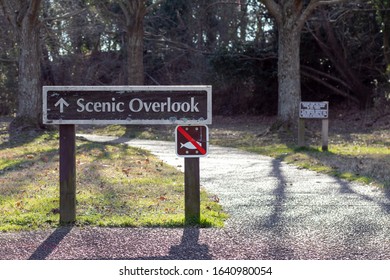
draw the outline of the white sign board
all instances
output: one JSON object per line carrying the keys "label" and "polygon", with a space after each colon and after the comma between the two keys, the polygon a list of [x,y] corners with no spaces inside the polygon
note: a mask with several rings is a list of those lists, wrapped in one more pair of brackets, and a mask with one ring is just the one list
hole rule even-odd
{"label": "white sign board", "polygon": [[300,104],[300,108],[299,117],[303,119],[327,119],[328,117],[329,102],[301,102]]}

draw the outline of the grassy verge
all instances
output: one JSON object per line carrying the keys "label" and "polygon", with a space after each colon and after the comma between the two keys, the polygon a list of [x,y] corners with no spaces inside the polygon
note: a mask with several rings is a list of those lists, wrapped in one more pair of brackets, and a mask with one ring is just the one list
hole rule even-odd
{"label": "grassy verge", "polygon": [[[184,197],[183,174],[171,167],[163,163],[146,151],[121,145],[94,143],[77,140],[77,226],[131,227],[153,226],[169,227],[184,226]],[[4,127],[0,134],[0,231],[6,231],[40,229],[58,226],[59,216],[58,211],[59,204],[58,133],[46,133],[25,138],[21,136],[20,143],[8,143]],[[223,226],[224,221],[227,217],[218,203],[214,201],[213,196],[202,190],[201,195],[201,226]]]}

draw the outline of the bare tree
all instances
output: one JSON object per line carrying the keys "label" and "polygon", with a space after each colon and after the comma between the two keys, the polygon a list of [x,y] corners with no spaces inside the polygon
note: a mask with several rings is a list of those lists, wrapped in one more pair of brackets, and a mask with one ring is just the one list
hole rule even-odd
{"label": "bare tree", "polygon": [[[390,65],[390,1],[386,0],[374,0],[370,2],[372,2],[377,11],[378,17],[380,21],[382,29],[383,37],[383,49],[385,60],[388,68]],[[390,69],[388,69],[388,73],[389,71]]]}
{"label": "bare tree", "polygon": [[127,79],[127,83],[133,85],[140,85],[144,84],[144,66],[143,62],[144,40],[144,19],[146,15],[158,5],[166,0],[159,0],[147,5],[151,1],[143,0],[122,0],[118,2],[125,18],[126,45],[127,55],[127,65],[126,69]]}
{"label": "bare tree", "polygon": [[[332,65],[331,72],[324,72],[312,69],[306,66],[302,67],[301,74],[315,80],[330,89],[335,93],[343,96],[357,104],[362,108],[366,107],[372,94],[372,90],[367,84],[368,79],[374,79],[371,72],[381,68],[382,61],[377,57],[379,46],[376,39],[378,30],[374,16],[363,17],[351,12],[352,8],[348,6],[339,9],[319,9],[316,15],[317,21],[307,25],[307,29],[312,35],[321,50]],[[363,51],[356,52],[356,46]],[[356,67],[355,61],[359,61],[359,66]],[[357,29],[361,31],[358,36],[356,33]],[[367,12],[363,15],[369,15]]]}
{"label": "bare tree", "polygon": [[275,19],[278,29],[278,82],[279,86],[278,93],[278,114],[279,120],[291,124],[298,118],[298,108],[301,97],[300,68],[300,44],[301,32],[306,21],[317,7],[324,5],[334,4],[342,2],[347,0],[258,0],[264,4]]}
{"label": "bare tree", "polygon": [[19,48],[18,69],[18,104],[17,117],[12,123],[11,128],[30,127],[39,127],[41,120],[41,81],[40,40],[39,36],[40,32],[40,22],[39,17],[41,0],[0,0],[0,7],[10,23],[14,31]]}

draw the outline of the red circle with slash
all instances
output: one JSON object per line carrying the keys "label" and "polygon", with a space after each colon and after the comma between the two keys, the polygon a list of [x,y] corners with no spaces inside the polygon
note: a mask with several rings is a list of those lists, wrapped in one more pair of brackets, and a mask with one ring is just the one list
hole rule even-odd
{"label": "red circle with slash", "polygon": [[203,125],[201,126],[176,126],[176,138],[175,136],[176,143],[176,154],[180,157],[199,157],[206,156],[208,152],[208,127]]}

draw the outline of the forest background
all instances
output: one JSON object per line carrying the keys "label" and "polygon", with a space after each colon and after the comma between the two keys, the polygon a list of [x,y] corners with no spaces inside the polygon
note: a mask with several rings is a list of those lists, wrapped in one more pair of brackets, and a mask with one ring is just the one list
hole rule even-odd
{"label": "forest background", "polygon": [[282,75],[278,69],[278,53],[280,45],[282,22],[272,11],[273,3],[282,7],[281,14],[287,18],[296,11],[304,12],[313,6],[300,31],[299,72],[299,95],[302,100],[314,101],[329,100],[332,108],[373,108],[378,112],[376,118],[389,116],[390,98],[389,76],[390,54],[390,0],[325,1],[315,0],[268,1],[264,0],[113,0],[0,0],[0,115],[18,115],[12,124],[16,128],[37,127],[41,125],[41,95],[42,85],[144,85],[207,84],[213,86],[213,111],[215,115],[235,115],[239,114],[268,115],[281,114],[278,110],[278,80]]}

